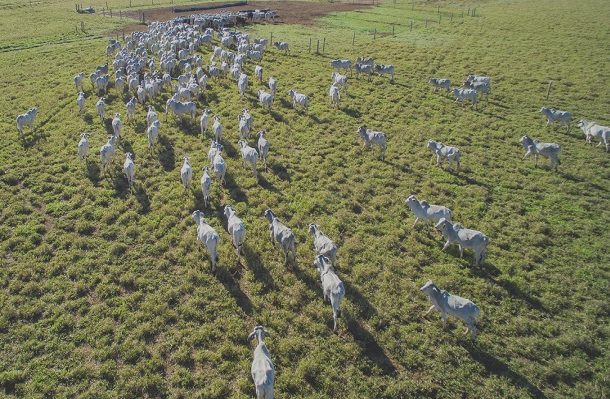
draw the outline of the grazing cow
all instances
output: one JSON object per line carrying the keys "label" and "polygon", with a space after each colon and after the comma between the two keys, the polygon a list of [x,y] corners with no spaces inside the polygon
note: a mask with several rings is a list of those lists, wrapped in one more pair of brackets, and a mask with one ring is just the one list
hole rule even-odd
{"label": "grazing cow", "polygon": [[100,148],[100,153],[101,169],[105,172],[108,166],[111,162],[114,154],[116,150],[116,141],[117,139],[114,135],[109,137],[108,142]]}
{"label": "grazing cow", "polygon": [[263,80],[263,67],[259,65],[256,65],[255,68],[255,76],[260,81],[258,82],[262,84]]}
{"label": "grazing cow", "polygon": [[79,110],[79,114],[81,114],[84,112],[85,106],[85,102],[86,98],[84,92],[82,92],[82,91],[78,93],[77,100],[76,100]]}
{"label": "grazing cow", "polygon": [[81,92],[83,89],[83,84],[84,76],[85,76],[84,72],[81,72],[76,75],[73,77],[74,82],[77,92]]}
{"label": "grazing cow", "polygon": [[219,143],[212,139],[211,143],[210,148],[208,152],[208,160],[212,163],[217,152],[219,152],[223,150],[223,146]]}
{"label": "grazing cow", "polygon": [[103,124],[103,122],[105,118],[105,101],[104,97],[101,97],[96,104],[96,109],[98,114]]}
{"label": "grazing cow", "polygon": [[227,219],[227,229],[232,239],[232,243],[236,251],[238,258],[242,253],[242,249],[244,244],[246,231],[245,226],[243,222],[237,215],[234,209],[230,205],[225,205],[224,210],[224,214]]}
{"label": "grazing cow", "polygon": [[442,249],[445,250],[452,244],[457,244],[460,252],[460,257],[462,257],[464,248],[471,248],[474,252],[474,267],[484,260],[487,250],[487,246],[490,241],[489,237],[478,231],[464,228],[460,223],[453,224],[444,218],[441,218],[435,227],[442,233],[443,237],[447,240]]}
{"label": "grazing cow", "polygon": [[81,134],[81,138],[78,144],[78,155],[81,160],[87,159],[89,147],[88,134],[86,131]]}
{"label": "grazing cow", "polygon": [[473,89],[454,88],[453,93],[456,102],[461,102],[463,107],[465,99],[472,102],[472,106],[477,110],[477,91]]}
{"label": "grazing cow", "polygon": [[18,115],[16,118],[16,123],[19,134],[23,137],[23,128],[26,126],[30,126],[30,130],[33,131],[34,127],[35,120],[38,112],[38,107],[33,107],[23,114]]}
{"label": "grazing cow", "polygon": [[121,132],[122,128],[122,123],[120,119],[120,115],[119,113],[115,113],[115,115],[112,121],[113,134],[118,138],[116,139],[120,139]]}
{"label": "grazing cow", "polygon": [[266,163],[270,146],[268,141],[266,139],[266,130],[261,130],[258,134],[258,140],[257,144],[259,157],[263,160],[265,167],[266,170],[267,168],[267,163]]}
{"label": "grazing cow", "polygon": [[219,117],[215,115],[214,118],[214,122],[212,127],[212,131],[214,136],[214,140],[219,143],[221,142],[222,138],[222,134],[223,130],[222,125],[220,121],[220,117]]}
{"label": "grazing cow", "polygon": [[115,79],[115,87],[118,93],[120,94],[124,92],[126,85],[125,78],[121,77],[119,77]]}
{"label": "grazing cow", "polygon": [[466,88],[472,89],[476,91],[478,93],[476,94],[481,93],[481,96],[485,95],[486,101],[488,101],[488,97],[491,92],[491,83],[489,82],[475,81],[468,82],[470,81],[465,81],[464,84]]}
{"label": "grazing cow", "polygon": [[610,128],[605,126],[599,125],[597,122],[584,120],[580,120],[577,125],[582,130],[585,135],[586,142],[590,144],[593,137],[599,141],[598,146],[600,146],[604,142],[607,153],[610,149]]}
{"label": "grazing cow", "polygon": [[148,146],[150,151],[152,152],[155,143],[159,134],[160,125],[160,121],[156,120],[147,128],[147,130]]}
{"label": "grazing cow", "polygon": [[195,103],[191,102],[183,102],[177,101],[175,97],[171,97],[173,98],[168,99],[166,103],[166,108],[165,113],[167,118],[168,111],[172,110],[171,111],[174,116],[185,114],[189,114],[191,118],[195,119],[196,111],[196,107]]}
{"label": "grazing cow", "polygon": [[270,238],[272,242],[277,242],[282,249],[285,256],[285,264],[294,263],[296,259],[296,240],[294,234],[291,229],[284,225],[279,220],[271,210],[267,209],[264,213],[264,216],[269,223]]}
{"label": "grazing cow", "polygon": [[428,281],[420,290],[429,297],[432,304],[428,311],[423,314],[427,316],[432,310],[436,309],[441,312],[441,316],[443,323],[443,328],[446,328],[447,315],[451,315],[464,321],[467,326],[464,335],[470,331],[472,339],[476,339],[477,330],[475,324],[476,319],[480,313],[479,308],[470,300],[454,295],[450,294],[446,291],[438,288],[432,281]]}
{"label": "grazing cow", "polygon": [[202,136],[205,137],[205,133],[207,133],[208,125],[209,124],[210,112],[209,108],[205,108],[201,117],[200,118],[200,128]]}
{"label": "grazing cow", "polygon": [[445,89],[448,93],[451,89],[451,82],[449,79],[439,78],[432,78],[427,82],[434,86],[434,92],[436,92],[440,89]]}
{"label": "grazing cow", "polygon": [[132,158],[134,156],[129,152],[126,153],[126,158],[123,167],[123,171],[127,179],[129,185],[130,191],[133,187],[133,185],[135,178],[135,165]]}
{"label": "grazing cow", "polygon": [[347,93],[348,91],[348,80],[347,76],[339,74],[340,73],[334,72],[333,72],[331,76],[332,80],[332,84],[337,86],[342,89]]}
{"label": "grazing cow", "polygon": [[204,200],[204,204],[206,208],[207,208],[210,201],[209,197],[211,189],[211,186],[212,180],[209,174],[209,169],[206,165],[203,169],[203,173],[201,179],[201,187]]}
{"label": "grazing cow", "polygon": [[369,83],[371,81],[372,77],[373,69],[374,71],[373,65],[357,63],[354,66],[356,73],[357,78],[359,78],[360,73],[367,75]]}
{"label": "grazing cow", "polygon": [[380,154],[382,161],[385,157],[385,153],[387,145],[387,138],[385,133],[381,132],[373,131],[369,129],[364,125],[359,127],[357,131],[360,137],[364,143],[364,147],[369,148],[373,145],[379,146],[380,150]]}
{"label": "grazing cow", "polygon": [[273,94],[268,93],[261,89],[258,92],[259,99],[259,103],[265,108],[269,109],[270,111],[273,103]]}
{"label": "grazing cow", "polygon": [[314,238],[314,247],[316,255],[320,255],[325,257],[329,259],[333,266],[336,264],[336,257],[337,247],[331,239],[322,232],[317,224],[309,224],[308,228],[309,232]]}
{"label": "grazing cow", "polygon": [[447,207],[436,205],[430,205],[426,200],[420,201],[418,200],[415,195],[410,195],[405,201],[408,207],[412,210],[416,217],[412,227],[414,227],[420,219],[426,221],[431,221],[438,223],[443,218],[451,223],[452,217],[452,211]]}
{"label": "grazing cow", "polygon": [[270,77],[268,83],[268,85],[272,95],[274,96],[276,92],[277,86],[277,81],[274,77]]}
{"label": "grazing cow", "polygon": [[264,338],[267,332],[262,326],[257,325],[248,337],[248,341],[250,341],[256,337],[258,342],[255,350],[251,367],[251,373],[255,386],[257,399],[274,399],[274,377],[275,373],[274,366],[271,360],[269,352],[264,341]]}
{"label": "grazing cow", "polygon": [[146,118],[147,124],[147,126],[151,126],[154,122],[158,120],[158,115],[153,105],[149,105]]}
{"label": "grazing cow", "polygon": [[483,83],[487,83],[491,84],[491,78],[487,76],[475,75],[468,75],[466,79],[465,80],[464,84],[468,84],[476,82]]}
{"label": "grazing cow", "polygon": [[247,142],[243,140],[239,140],[240,151],[242,156],[242,159],[245,165],[249,165],[255,177],[258,178],[258,173],[256,168],[257,160],[259,156],[255,148],[249,146]]}
{"label": "grazing cow", "polygon": [[557,122],[566,125],[567,131],[568,133],[570,130],[570,125],[572,117],[572,113],[565,111],[557,110],[553,108],[545,107],[541,107],[540,112],[544,114],[547,119],[547,126],[552,123],[556,123]]}
{"label": "grazing cow", "polygon": [[538,155],[542,155],[544,157],[549,159],[551,164],[551,168],[557,170],[560,163],[560,159],[559,158],[561,149],[559,144],[553,143],[542,143],[537,140],[531,138],[524,134],[519,141],[526,150],[526,152],[523,158],[524,159],[530,155],[534,155],[535,164],[537,167],[538,159]]}
{"label": "grazing cow", "polygon": [[191,188],[191,184],[193,175],[192,166],[191,168],[189,157],[184,155],[183,160],[183,165],[180,172],[181,180],[183,186],[185,190],[187,190]]}
{"label": "grazing cow", "polygon": [[352,66],[352,62],[350,60],[344,59],[335,59],[330,61],[330,64],[333,70],[337,71],[342,70],[351,71]]}
{"label": "grazing cow", "polygon": [[333,83],[330,87],[329,92],[329,96],[331,104],[332,105],[337,107],[337,109],[340,105],[340,92],[339,88],[336,83]]}
{"label": "grazing cow", "polygon": [[212,272],[216,273],[216,266],[219,259],[217,249],[220,242],[220,238],[216,231],[207,223],[205,221],[203,217],[203,212],[197,210],[193,212],[192,217],[197,225],[197,240],[201,242],[206,248],[210,257]]}
{"label": "grazing cow", "polygon": [[127,117],[127,121],[130,121],[134,119],[136,114],[136,105],[137,101],[135,97],[133,97],[126,103]]}
{"label": "grazing cow", "polygon": [[214,173],[216,177],[219,182],[219,185],[224,186],[225,182],[226,164],[221,154],[223,146],[218,146],[214,156],[212,164]]}
{"label": "grazing cow", "polygon": [[286,42],[275,42],[274,41],[273,46],[277,48],[278,50],[283,51],[287,54],[290,53],[289,44]]}
{"label": "grazing cow", "polygon": [[333,331],[336,331],[337,325],[337,318],[341,317],[340,305],[345,295],[345,288],[343,282],[338,277],[329,259],[322,255],[317,255],[313,264],[319,270],[322,285],[324,301],[329,300],[333,311]]}
{"label": "grazing cow", "polygon": [[297,92],[293,90],[289,90],[288,95],[292,98],[292,102],[293,108],[297,109],[296,108],[297,104],[302,107],[302,108],[307,109],[309,105],[309,97],[303,94]]}
{"label": "grazing cow", "polygon": [[385,74],[390,75],[391,77],[390,81],[394,83],[394,67],[393,65],[375,64],[374,67],[375,71],[381,76]]}
{"label": "grazing cow", "polygon": [[439,142],[432,140],[428,140],[427,147],[436,157],[437,163],[436,161],[437,166],[441,166],[443,160],[447,159],[450,170],[453,162],[456,162],[458,171],[459,170],[460,164],[461,153],[459,149],[455,147],[450,146],[446,146]]}
{"label": "grazing cow", "polygon": [[261,51],[248,51],[247,55],[249,59],[251,59],[257,61],[261,61],[263,56],[263,52]]}
{"label": "grazing cow", "polygon": [[244,96],[248,88],[248,77],[246,74],[242,73],[239,76],[238,84],[237,84],[240,97]]}

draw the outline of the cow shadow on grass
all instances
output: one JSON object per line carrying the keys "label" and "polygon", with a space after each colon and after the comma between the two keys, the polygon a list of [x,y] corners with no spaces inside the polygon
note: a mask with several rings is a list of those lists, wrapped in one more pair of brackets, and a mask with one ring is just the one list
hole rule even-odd
{"label": "cow shadow on grass", "polygon": [[232,158],[234,158],[238,156],[239,155],[236,147],[229,141],[225,139],[223,140],[222,141],[223,149],[226,155]]}
{"label": "cow shadow on grass", "polygon": [[529,381],[526,377],[514,370],[506,363],[474,344],[470,342],[470,344],[465,345],[465,349],[469,352],[472,358],[483,366],[489,374],[502,378],[507,378],[515,385],[526,389],[532,397],[546,399],[547,397],[540,389]]}
{"label": "cow shadow on grass", "polygon": [[186,118],[177,118],[176,123],[179,129],[186,134],[192,136],[196,136],[200,134],[200,126],[196,119]]}
{"label": "cow shadow on grass", "polygon": [[235,203],[240,202],[248,203],[247,193],[238,186],[235,181],[232,175],[226,172],[225,177],[225,186],[231,198]]}
{"label": "cow shadow on grass", "polygon": [[147,128],[147,122],[143,120],[139,120],[135,121],[130,121],[129,124],[133,124],[133,128],[135,133],[145,133]]}
{"label": "cow shadow on grass", "polygon": [[522,288],[515,282],[498,278],[497,277],[501,275],[501,271],[489,262],[485,262],[479,266],[481,267],[471,267],[470,269],[472,274],[478,277],[483,278],[504,289],[511,297],[519,299],[529,304],[533,308],[545,312],[550,312],[539,299]]}
{"label": "cow shadow on grass", "polygon": [[264,264],[258,253],[249,248],[248,246],[244,245],[242,258],[245,258],[246,263],[248,268],[253,272],[255,278],[262,283],[264,287],[263,294],[264,294],[275,288],[275,283],[272,276],[269,272],[264,266]]}
{"label": "cow shadow on grass", "polygon": [[116,170],[115,169],[109,177],[115,191],[115,195],[121,198],[125,198],[133,191],[129,186],[127,179],[124,174],[121,173]]}
{"label": "cow shadow on grass", "polygon": [[27,150],[33,147],[41,141],[46,139],[49,135],[48,133],[35,129],[33,131],[26,135],[24,129],[24,133],[20,138],[23,148]]}
{"label": "cow shadow on grass", "polygon": [[274,193],[280,193],[280,190],[277,189],[273,183],[266,179],[263,175],[259,173],[258,178],[258,182],[260,186],[266,190],[270,191]]}
{"label": "cow shadow on grass", "polygon": [[[123,138],[120,139],[119,144],[119,145],[123,150],[126,154],[128,152],[133,154],[133,147],[130,141],[123,137]],[[134,160],[135,162],[135,157]]]}
{"label": "cow shadow on grass", "polygon": [[381,369],[385,375],[395,375],[397,370],[393,363],[387,355],[384,350],[377,342],[373,336],[357,319],[353,318],[345,311],[343,315],[347,329],[352,336],[364,355]]}
{"label": "cow shadow on grass", "polygon": [[86,162],[86,168],[87,176],[91,182],[95,185],[97,185],[101,180],[101,170],[99,165],[95,162],[88,160]]}
{"label": "cow shadow on grass", "polygon": [[280,180],[284,181],[291,182],[291,178],[289,173],[286,167],[283,165],[277,163],[273,163],[270,167],[272,173],[276,175]]}
{"label": "cow shadow on grass", "polygon": [[94,118],[92,114],[88,113],[85,113],[83,116],[83,120],[89,125],[93,124],[93,122]]}
{"label": "cow shadow on grass", "polygon": [[[299,280],[303,281],[310,290],[321,293],[321,286],[316,279],[313,278],[299,267],[299,266],[295,258],[295,261],[286,266],[286,270],[293,273]],[[281,255],[283,260],[283,251],[279,250],[279,246],[274,242],[274,249],[278,250]],[[311,266],[312,269],[314,269],[313,262],[304,262],[305,267]]]}
{"label": "cow shadow on grass", "polygon": [[141,207],[141,213],[145,214],[149,212],[150,212],[150,199],[145,188],[140,184],[135,184],[135,187],[134,194],[137,200]]}
{"label": "cow shadow on grass", "polygon": [[284,118],[279,112],[272,110],[269,111],[270,114],[276,122],[284,122]]}
{"label": "cow shadow on grass", "polygon": [[242,310],[246,315],[251,316],[253,311],[253,306],[252,302],[246,293],[240,288],[239,282],[230,272],[227,268],[218,266],[215,274],[217,279],[219,280],[234,299],[236,303]]}
{"label": "cow shadow on grass", "polygon": [[160,135],[158,141],[162,151],[159,151],[158,158],[162,166],[165,171],[170,171],[174,169],[175,165],[175,155],[173,146],[170,140],[164,135]]}
{"label": "cow shadow on grass", "polygon": [[343,283],[345,287],[346,293],[347,298],[354,304],[358,307],[363,318],[367,320],[378,314],[375,308],[370,302],[357,288],[344,278]]}
{"label": "cow shadow on grass", "polygon": [[346,107],[344,107],[339,109],[347,115],[353,118],[359,118],[363,115],[362,114],[359,110],[352,108]]}

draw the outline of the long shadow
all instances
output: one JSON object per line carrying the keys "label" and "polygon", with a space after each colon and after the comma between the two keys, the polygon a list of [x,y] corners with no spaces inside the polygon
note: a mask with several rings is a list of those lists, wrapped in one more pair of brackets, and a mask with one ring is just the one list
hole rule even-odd
{"label": "long shadow", "polygon": [[174,169],[175,165],[175,155],[173,146],[169,139],[164,135],[160,135],[158,141],[161,148],[158,157],[161,164],[165,171],[170,171]]}
{"label": "long shadow", "polygon": [[85,113],[83,116],[83,120],[89,125],[93,124],[93,115],[89,113]]}
{"label": "long shadow", "polygon": [[362,114],[359,110],[353,108],[343,107],[345,108],[341,108],[340,110],[349,116],[353,118],[359,118],[363,115]]}
{"label": "long shadow", "polygon": [[239,156],[237,148],[229,141],[225,139],[223,140],[222,141],[223,149],[227,156],[228,156],[232,158]]}
{"label": "long shadow", "polygon": [[93,161],[87,160],[86,163],[87,172],[87,176],[91,182],[95,185],[96,185],[100,182],[101,178],[101,171],[99,165]]}
{"label": "long shadow", "polygon": [[176,122],[180,130],[186,134],[193,136],[200,135],[200,127],[196,120],[189,117],[180,118],[179,116]]}
{"label": "long shadow", "polygon": [[468,351],[473,359],[483,365],[488,373],[500,377],[505,377],[512,381],[513,384],[527,389],[529,393],[532,397],[545,399],[548,397],[541,390],[530,382],[526,377],[510,368],[510,366],[482,349],[473,344],[469,344],[464,346]]}
{"label": "long shadow", "polygon": [[270,168],[273,173],[281,180],[289,182],[291,182],[291,178],[289,173],[286,167],[282,165],[274,163],[273,163]]}
{"label": "long shadow", "polygon": [[[295,262],[287,267],[287,271],[292,272],[295,276],[306,284],[309,289],[321,293],[321,285],[316,278],[315,280],[302,270],[299,267],[295,259]],[[312,262],[304,262],[305,267],[310,267],[314,269]],[[279,246],[274,245],[280,253]],[[283,258],[283,252],[282,254],[282,260]]]}
{"label": "long shadow", "polygon": [[110,177],[117,196],[121,198],[125,198],[131,191],[129,185],[125,176],[123,173],[119,173],[117,170],[113,170]]}
{"label": "long shadow", "polygon": [[257,252],[252,250],[248,246],[244,245],[243,250],[243,257],[245,258],[248,268],[253,271],[255,278],[261,282],[264,286],[263,290],[263,294],[275,288],[275,283],[272,276],[269,272],[264,266],[263,262]]}
{"label": "long shadow", "polygon": [[359,321],[344,313],[343,315],[346,322],[347,329],[352,335],[364,354],[383,371],[384,374],[389,375],[395,375],[398,371],[391,361],[387,356],[384,350],[376,341],[372,334],[367,331],[360,323]]}
{"label": "long shadow", "polygon": [[22,145],[26,150],[30,149],[34,146],[41,141],[46,139],[50,135],[46,133],[35,128],[28,136],[24,128],[24,134],[21,138]]}
{"label": "long shadow", "polygon": [[345,287],[346,295],[350,300],[353,303],[358,306],[363,317],[363,318],[367,320],[378,314],[375,308],[369,301],[357,288],[343,278],[343,282]]}
{"label": "long shadow", "polygon": [[280,190],[277,189],[273,183],[272,183],[268,180],[261,174],[259,174],[258,177],[258,181],[261,187],[265,189],[274,193],[280,193]]}
{"label": "long shadow", "polygon": [[119,142],[119,146],[123,149],[124,152],[128,152],[133,154],[133,149],[132,145],[130,141],[123,137],[122,137]]}
{"label": "long shadow", "polygon": [[274,119],[277,122],[284,122],[284,117],[279,113],[271,109],[270,114]]}
{"label": "long shadow", "polygon": [[227,173],[225,175],[225,186],[228,191],[231,198],[234,202],[243,202],[248,203],[248,198],[246,192],[239,187],[236,183],[234,179],[231,174]]}
{"label": "long shadow", "polygon": [[142,208],[142,209],[141,213],[145,214],[149,212],[150,210],[150,200],[146,190],[142,185],[137,185],[137,188],[135,188],[135,195]]}
{"label": "long shadow", "polygon": [[103,125],[107,136],[110,136],[114,134],[114,131],[112,127],[112,118],[105,118],[103,121]]}
{"label": "long shadow", "polygon": [[135,122],[131,122],[130,120],[130,124],[133,123],[134,125],[134,129],[135,133],[145,133],[147,128],[147,124],[146,121],[140,120],[136,120]]}
{"label": "long shadow", "polygon": [[244,293],[239,285],[239,283],[231,274],[226,268],[222,267],[218,267],[216,273],[217,278],[236,301],[237,305],[241,308],[243,312],[249,316],[252,315],[253,305],[249,297]]}
{"label": "long shadow", "polygon": [[282,107],[287,108],[292,108],[292,102],[289,101],[284,98],[280,98],[279,101],[280,102]]}

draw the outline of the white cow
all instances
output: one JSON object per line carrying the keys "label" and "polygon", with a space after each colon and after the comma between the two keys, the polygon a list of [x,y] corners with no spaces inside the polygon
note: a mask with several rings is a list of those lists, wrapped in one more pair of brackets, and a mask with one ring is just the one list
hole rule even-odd
{"label": "white cow", "polygon": [[112,159],[114,154],[116,150],[116,140],[118,139],[113,135],[109,137],[109,138],[107,143],[103,145],[100,149],[100,153],[101,169],[105,172]]}
{"label": "white cow", "polygon": [[333,69],[334,70],[338,71],[342,69],[345,70],[351,70],[352,66],[352,62],[350,60],[344,59],[336,59],[330,61],[330,64]]}
{"label": "white cow", "polygon": [[205,137],[205,133],[207,133],[208,125],[210,116],[210,112],[209,108],[205,108],[201,117],[200,118],[200,128],[202,136]]}
{"label": "white cow", "polygon": [[244,96],[248,88],[248,77],[246,74],[242,73],[239,76],[238,83],[237,85],[240,96]]}
{"label": "white cow", "polygon": [[127,121],[130,121],[134,119],[136,114],[136,105],[137,101],[135,97],[133,97],[126,103],[127,117]]}
{"label": "white cow", "polygon": [[245,226],[243,222],[237,215],[234,209],[231,206],[227,205],[224,208],[224,214],[227,219],[227,230],[231,236],[233,245],[236,251],[238,258],[242,253],[242,249],[244,244],[246,231]]}
{"label": "white cow", "polygon": [[439,78],[432,78],[427,82],[434,86],[434,92],[436,92],[440,89],[445,89],[448,93],[451,89],[451,82],[449,79]]}
{"label": "white cow", "polygon": [[120,119],[120,115],[119,113],[115,113],[115,115],[112,121],[113,134],[119,139],[121,134],[122,127],[122,123]]}
{"label": "white cow", "polygon": [[259,156],[255,148],[249,146],[247,142],[241,139],[238,143],[240,147],[240,151],[242,156],[242,159],[245,165],[249,165],[255,177],[258,178],[258,173],[256,167],[257,160]]}
{"label": "white cow", "polygon": [[123,171],[127,179],[130,189],[132,189],[135,178],[135,165],[132,158],[134,156],[129,152],[126,153],[126,158],[123,167]]}
{"label": "white cow", "polygon": [[276,92],[277,86],[277,81],[274,77],[270,77],[268,83],[268,85],[272,95],[274,96]]}
{"label": "white cow", "polygon": [[259,65],[256,65],[255,68],[255,75],[256,77],[262,85],[263,79],[263,67]]}
{"label": "white cow", "polygon": [[336,72],[332,72],[331,79],[332,77],[332,84],[337,86],[342,89],[347,93],[348,91],[348,79],[346,75],[343,75]]}
{"label": "white cow", "polygon": [[380,76],[386,74],[391,76],[390,82],[394,82],[394,67],[393,65],[375,64],[375,67],[374,65],[375,70]]}
{"label": "white cow", "polygon": [[23,114],[18,115],[16,118],[16,123],[19,134],[23,137],[23,129],[25,125],[30,126],[30,130],[33,131],[33,128],[38,111],[38,107],[33,107]]}
{"label": "white cow", "polygon": [[219,235],[210,225],[206,223],[203,217],[203,212],[197,210],[193,212],[192,217],[197,225],[197,240],[201,242],[206,248],[210,257],[213,274],[216,270],[216,266],[219,259],[217,249],[220,242]]}
{"label": "white cow", "polygon": [[269,110],[271,110],[271,109],[273,102],[273,94],[268,93],[261,89],[258,91],[259,101],[261,105]]}
{"label": "white cow", "polygon": [[440,166],[443,160],[447,159],[449,167],[451,170],[452,163],[456,162],[458,171],[460,166],[461,153],[459,149],[455,147],[445,145],[439,142],[432,140],[428,140],[427,147],[435,156],[436,154],[437,165]]}
{"label": "white cow", "polygon": [[331,104],[332,105],[337,107],[337,109],[340,105],[340,91],[338,86],[335,81],[330,87],[329,92],[329,96]]}
{"label": "white cow", "polygon": [[207,208],[210,201],[209,196],[210,195],[212,179],[211,178],[208,171],[208,166],[203,167],[203,173],[201,179],[201,187],[204,200],[205,207]]}
{"label": "white cow", "polygon": [[317,224],[309,224],[308,228],[310,233],[314,238],[314,247],[316,255],[320,255],[325,257],[329,259],[334,266],[336,262],[337,247],[331,239],[322,232]]}
{"label": "white cow", "polygon": [[85,76],[84,72],[81,72],[74,76],[74,83],[77,91],[79,92],[83,90],[83,84],[84,76]]}
{"label": "white cow", "polygon": [[315,257],[314,266],[319,270],[322,285],[324,300],[329,300],[333,310],[333,330],[336,330],[337,326],[337,320],[341,315],[340,305],[345,295],[345,288],[343,282],[338,277],[329,259],[321,255]]}
{"label": "white cow", "polygon": [[292,230],[280,222],[273,212],[268,208],[264,213],[264,217],[268,220],[269,224],[270,237],[272,242],[277,242],[282,249],[285,256],[285,264],[288,265],[289,261],[294,263],[296,259],[296,239]]}
{"label": "white cow", "polygon": [[105,118],[105,101],[104,97],[101,97],[96,104],[96,108],[98,115],[102,121],[102,123]]}
{"label": "white cow", "polygon": [[81,114],[84,112],[85,108],[85,99],[86,101],[85,93],[81,91],[81,92],[78,93],[77,100],[76,100],[79,110],[79,114]]}
{"label": "white cow", "polygon": [[150,151],[153,151],[154,145],[158,137],[160,128],[160,121],[156,120],[147,128],[147,130],[148,146]]}
{"label": "white cow", "polygon": [[264,338],[267,332],[262,326],[257,325],[248,337],[248,341],[250,341],[256,337],[258,342],[257,346],[255,350],[251,367],[251,373],[255,386],[257,399],[274,399],[274,377],[275,373],[274,366],[271,360],[269,352],[264,342]]}
{"label": "white cow", "polygon": [[598,146],[600,146],[604,142],[607,153],[610,149],[610,128],[605,126],[599,125],[597,122],[584,120],[580,120],[577,125],[582,130],[585,135],[586,142],[591,143],[592,138],[596,138],[599,141]]}
{"label": "white cow", "polygon": [[257,144],[259,157],[263,160],[265,167],[266,169],[267,167],[267,163],[266,163],[270,146],[269,143],[266,138],[266,130],[261,130],[258,134],[258,140]]}
{"label": "white cow", "polygon": [[87,158],[89,149],[88,132],[84,132],[81,134],[81,138],[78,144],[78,155],[81,160],[83,160]]}
{"label": "white cow", "polygon": [[438,288],[432,281],[428,281],[420,290],[428,296],[432,304],[428,311],[423,314],[427,316],[432,310],[436,309],[441,312],[441,316],[443,323],[443,328],[445,328],[448,314],[464,321],[467,326],[464,335],[470,331],[473,339],[476,339],[477,330],[475,325],[476,319],[480,314],[480,309],[470,300],[454,295],[450,294],[446,291]]}
{"label": "white cow", "polygon": [[460,257],[462,257],[464,248],[471,248],[474,252],[474,267],[484,260],[487,250],[487,246],[490,241],[489,237],[478,231],[464,228],[460,223],[453,224],[444,218],[441,218],[435,227],[442,233],[443,237],[447,240],[442,249],[445,250],[452,244],[457,244],[460,251]]}
{"label": "white cow", "polygon": [[545,107],[541,107],[540,112],[544,114],[547,119],[547,126],[552,123],[556,123],[557,122],[566,125],[567,131],[569,133],[572,116],[570,112],[565,111],[557,110],[553,108]]}
{"label": "white cow", "polygon": [[224,159],[221,154],[222,146],[220,146],[217,150],[214,156],[212,164],[214,173],[221,186],[224,186],[225,182],[226,166]]}
{"label": "white cow", "polygon": [[212,127],[212,131],[214,136],[214,140],[219,143],[221,142],[222,138],[222,134],[223,130],[222,125],[220,121],[220,117],[219,117],[215,115],[214,118],[214,122]]}
{"label": "white cow", "polygon": [[296,92],[295,90],[289,90],[288,94],[292,99],[292,104],[295,109],[296,109],[297,104],[302,107],[302,108],[307,109],[309,105],[309,97],[304,94]]}
{"label": "white cow", "polygon": [[537,140],[531,138],[526,135],[521,137],[520,142],[526,150],[526,152],[523,158],[524,159],[530,155],[534,155],[535,164],[537,167],[538,159],[538,155],[542,155],[544,157],[549,159],[551,163],[551,168],[557,170],[560,163],[559,155],[560,157],[561,148],[559,144],[553,143],[542,143]]}
{"label": "white cow", "polygon": [[158,120],[158,115],[153,105],[149,105],[148,108],[146,119],[147,123],[147,126],[151,126],[154,122]]}
{"label": "white cow", "polygon": [[387,138],[385,133],[371,130],[364,125],[358,128],[358,133],[360,137],[364,143],[364,147],[369,148],[373,145],[377,145],[380,149],[380,153],[381,159],[385,159],[385,153],[387,145]]}
{"label": "white cow", "polygon": [[278,50],[283,51],[286,53],[290,53],[289,44],[286,42],[275,42],[274,41],[273,46],[277,48]]}
{"label": "white cow", "polygon": [[465,100],[472,102],[472,106],[477,110],[477,91],[473,89],[454,88],[453,93],[456,102],[461,102],[463,107]]}
{"label": "white cow", "polygon": [[176,100],[174,96],[173,98],[168,99],[166,103],[166,118],[169,111],[171,111],[174,116],[185,114],[189,114],[191,118],[195,118],[196,111],[196,107],[195,103],[191,102],[181,102]]}
{"label": "white cow", "polygon": [[452,211],[446,207],[438,205],[430,205],[426,200],[419,201],[415,195],[410,195],[405,201],[409,208],[412,210],[416,217],[412,227],[414,227],[420,219],[426,221],[432,221],[437,223],[443,218],[450,222],[452,219]]}
{"label": "white cow", "polygon": [[181,180],[183,186],[185,190],[190,189],[193,175],[192,166],[191,168],[189,157],[184,155],[183,160],[183,165],[180,172]]}

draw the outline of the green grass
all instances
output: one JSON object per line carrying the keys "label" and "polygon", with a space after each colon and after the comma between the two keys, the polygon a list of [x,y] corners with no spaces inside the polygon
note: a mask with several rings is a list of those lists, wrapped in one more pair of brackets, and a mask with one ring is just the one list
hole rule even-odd
{"label": "green grass", "polygon": [[[245,338],[257,322],[272,331],[267,340],[277,371],[276,397],[340,398],[491,397],[605,398],[609,391],[608,221],[610,217],[610,160],[602,149],[585,145],[581,132],[547,128],[537,110],[544,104],[548,80],[555,81],[548,104],[605,123],[610,123],[607,57],[609,6],[605,1],[474,1],[479,16],[423,26],[425,19],[438,19],[434,5],[389,4],[371,9],[325,16],[316,27],[280,25],[251,27],[252,35],[288,40],[294,49],[291,57],[269,50],[263,63],[265,74],[279,78],[279,96],[271,114],[256,105],[253,87],[246,99],[240,101],[234,82],[215,82],[201,101],[224,119],[230,185],[222,193],[215,184],[207,219],[221,235],[219,276],[209,274],[207,257],[198,248],[191,212],[204,206],[198,190],[184,195],[179,176],[182,154],[189,153],[198,183],[210,143],[197,135],[197,123],[162,121],[159,153],[147,155],[143,109],[138,109],[138,124],[125,127],[111,178],[99,176],[97,152],[107,134],[94,112],[95,95],[88,93],[86,117],[78,117],[71,77],[105,62],[103,33],[116,28],[120,21],[88,15],[88,35],[72,33],[80,19],[67,2],[43,2],[36,14],[3,2],[0,63],[4,92],[0,99],[0,333],[0,394],[12,398],[254,397],[249,368],[252,351]],[[471,253],[461,260],[455,247],[441,253],[442,240],[428,224],[412,228],[413,216],[403,203],[409,193],[452,208],[455,220],[488,234],[492,239],[486,264],[479,268],[470,267]],[[306,224],[315,222],[339,244],[338,271],[348,292],[338,334],[333,334],[330,306],[323,303]],[[368,55],[397,67],[396,83],[352,79],[341,110],[328,109],[329,59]],[[476,345],[460,335],[464,326],[453,319],[444,331],[438,313],[421,318],[429,303],[418,289],[428,278],[450,291],[473,300],[482,309]],[[253,110],[255,129],[267,128],[272,146],[270,169],[259,186],[237,156],[237,113],[246,105]],[[456,82],[470,72],[489,74],[494,80],[493,95],[476,111],[455,105],[450,98],[434,94],[426,82],[430,76],[447,76]],[[296,232],[298,243],[298,268],[286,271],[281,253],[268,240],[263,211],[269,207]],[[562,162],[558,174],[521,159],[523,151],[517,142],[522,133],[562,144]],[[219,212],[225,203],[233,205],[248,227],[245,266],[240,268]],[[465,154],[460,174],[436,167],[424,144],[429,137],[458,146]],[[362,148],[355,131],[361,122],[388,133],[389,140],[386,163]],[[14,116],[35,104],[40,107],[37,130],[16,141]],[[130,195],[120,170],[125,150],[135,153],[137,191]],[[296,112],[286,104],[291,87],[313,96],[309,112]],[[87,166],[76,158],[76,145],[82,130],[91,131],[92,162]],[[326,39],[326,55],[307,54],[308,37]],[[107,114],[124,111],[125,98],[111,89]],[[391,32],[391,23],[396,23],[396,36],[374,37],[369,32]],[[443,11],[462,12],[456,4],[439,3]]]}

